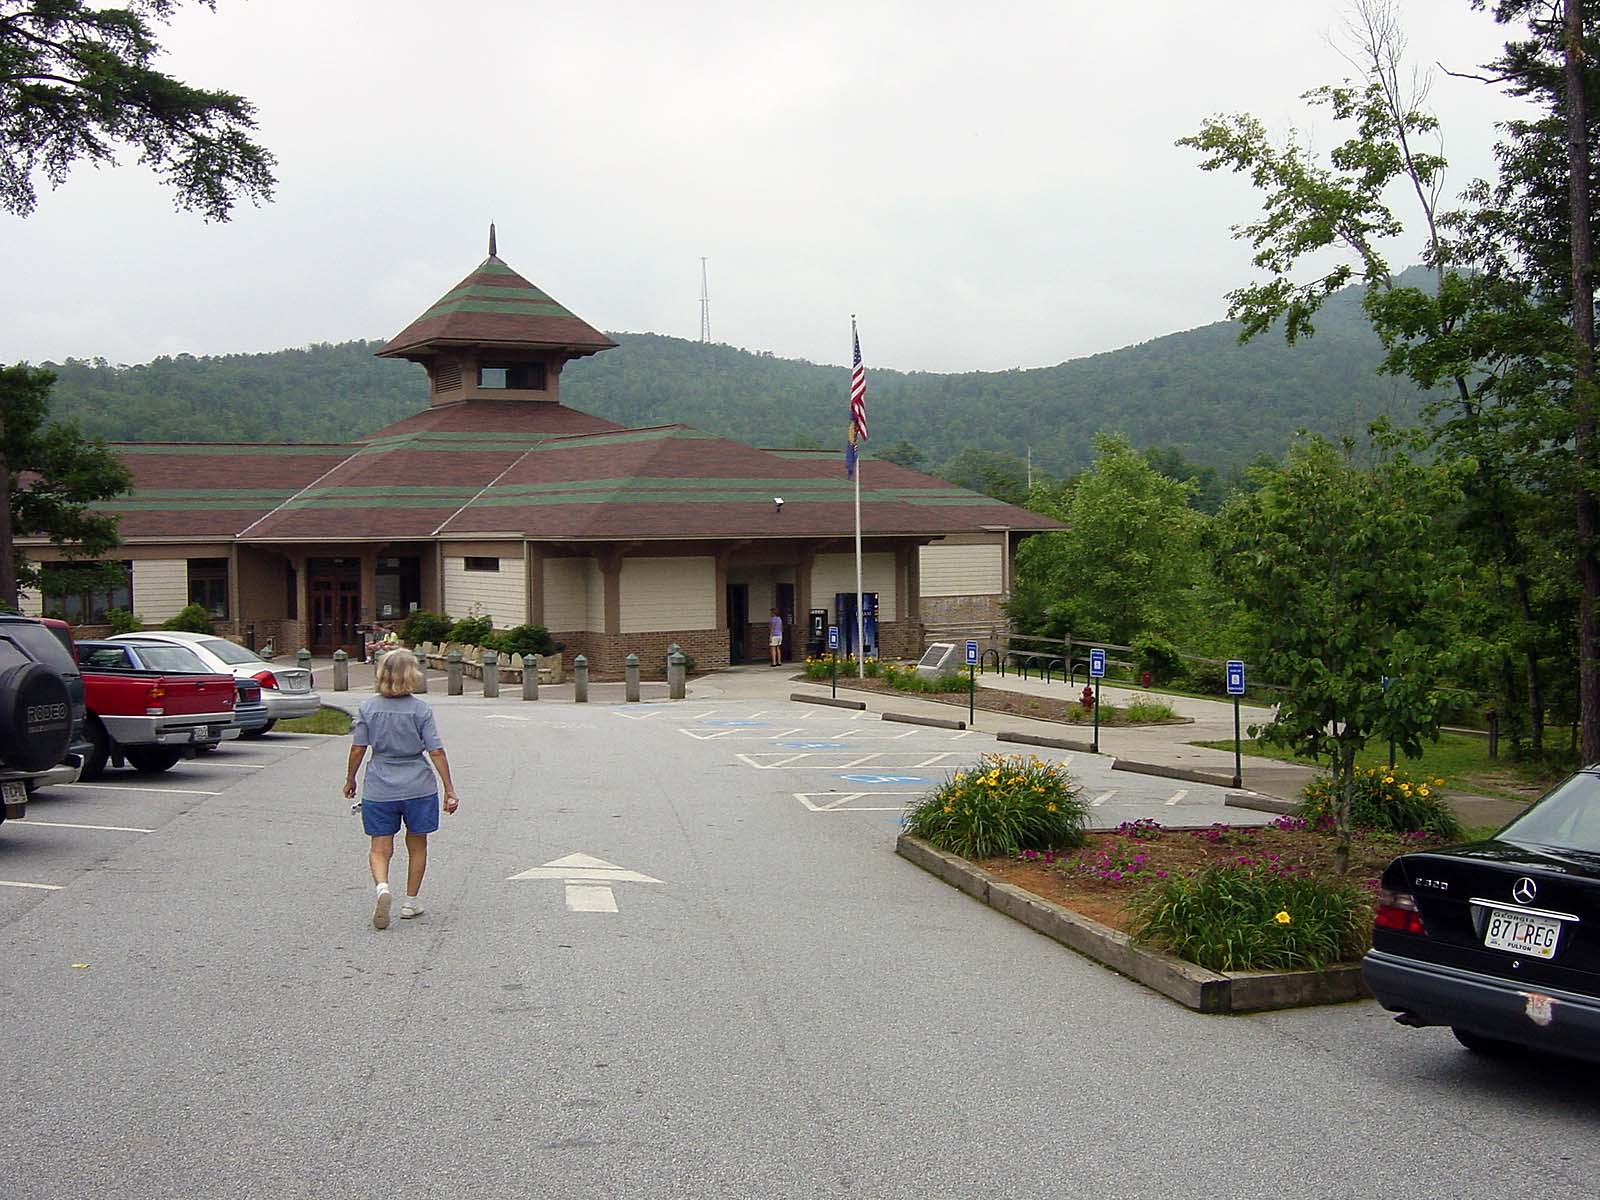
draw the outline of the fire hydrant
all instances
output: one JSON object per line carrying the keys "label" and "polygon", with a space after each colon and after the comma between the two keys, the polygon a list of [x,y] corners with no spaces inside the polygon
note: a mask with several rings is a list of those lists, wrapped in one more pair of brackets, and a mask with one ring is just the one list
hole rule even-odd
{"label": "fire hydrant", "polygon": [[1086,684],[1083,690],[1080,700],[1081,707],[1087,710],[1092,710],[1095,705],[1095,693],[1092,686]]}

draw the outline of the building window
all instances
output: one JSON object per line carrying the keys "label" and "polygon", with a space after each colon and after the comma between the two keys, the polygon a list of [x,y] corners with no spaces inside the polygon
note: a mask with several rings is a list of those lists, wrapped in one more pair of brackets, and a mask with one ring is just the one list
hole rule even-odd
{"label": "building window", "polygon": [[228,612],[228,560],[224,558],[188,559],[188,603],[201,605],[212,618],[226,619]]}
{"label": "building window", "polygon": [[546,390],[546,364],[539,362],[522,363],[497,363],[480,366],[478,370],[478,387],[485,390]]}
{"label": "building window", "polygon": [[464,570],[471,572],[498,572],[500,568],[500,559],[495,557],[465,557],[464,562]]}
{"label": "building window", "polygon": [[107,612],[114,608],[129,612],[133,610],[131,561],[109,563],[40,563],[42,607],[44,615],[63,618],[73,625],[103,623]]}

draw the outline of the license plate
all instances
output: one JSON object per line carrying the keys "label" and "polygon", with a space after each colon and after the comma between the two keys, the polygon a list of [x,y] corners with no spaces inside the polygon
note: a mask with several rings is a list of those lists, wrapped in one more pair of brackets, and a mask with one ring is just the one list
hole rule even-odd
{"label": "license plate", "polygon": [[1562,923],[1550,918],[1501,910],[1491,910],[1485,927],[1484,940],[1485,947],[1547,959],[1554,957]]}
{"label": "license plate", "polygon": [[17,780],[8,780],[0,784],[0,802],[7,804],[19,804],[27,802],[28,794],[24,782]]}

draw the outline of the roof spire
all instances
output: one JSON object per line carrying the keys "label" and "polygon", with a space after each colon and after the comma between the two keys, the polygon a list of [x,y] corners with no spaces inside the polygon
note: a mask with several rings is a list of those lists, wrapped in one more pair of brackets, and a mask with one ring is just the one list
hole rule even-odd
{"label": "roof spire", "polygon": [[492,258],[497,256],[495,224],[491,222],[489,230],[489,256]]}

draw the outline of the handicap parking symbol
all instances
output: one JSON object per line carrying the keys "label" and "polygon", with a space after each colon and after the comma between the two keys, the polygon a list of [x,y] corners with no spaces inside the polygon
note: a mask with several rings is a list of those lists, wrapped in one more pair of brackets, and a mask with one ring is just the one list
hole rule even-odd
{"label": "handicap parking symbol", "polygon": [[703,724],[715,727],[738,728],[764,727],[769,723],[753,721],[722,720],[718,721],[707,721]]}
{"label": "handicap parking symbol", "polygon": [[873,774],[851,774],[839,776],[844,780],[857,783],[878,785],[885,784],[931,784],[931,780],[924,778],[905,775]]}
{"label": "handicap parking symbol", "polygon": [[810,750],[837,750],[850,748],[848,743],[823,741],[791,741],[777,743],[780,747],[789,749]]}

